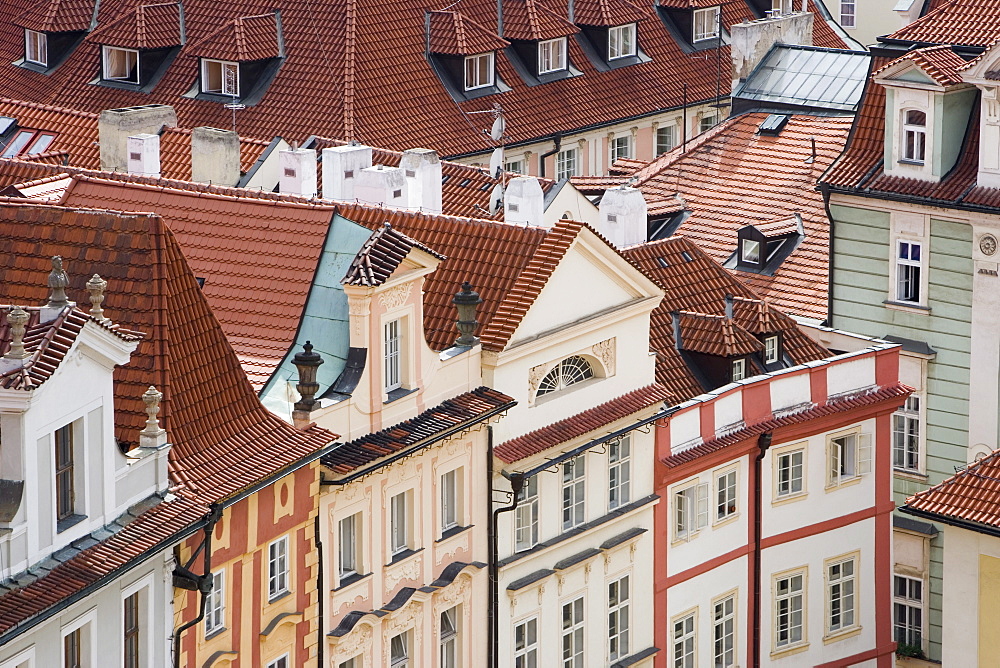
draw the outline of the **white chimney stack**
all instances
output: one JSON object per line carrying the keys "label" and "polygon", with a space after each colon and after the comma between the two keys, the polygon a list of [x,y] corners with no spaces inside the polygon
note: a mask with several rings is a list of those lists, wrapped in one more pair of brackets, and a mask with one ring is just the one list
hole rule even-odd
{"label": "white chimney stack", "polygon": [[504,218],[506,222],[525,224],[536,226],[546,226],[544,219],[544,194],[537,178],[526,176],[521,176],[511,179],[507,184],[504,195]]}
{"label": "white chimney stack", "polygon": [[122,172],[129,171],[129,159],[128,138],[144,134],[159,134],[164,127],[175,127],[177,123],[176,113],[171,106],[158,104],[107,110],[101,112],[98,123],[101,165],[101,170]]}
{"label": "white chimney stack", "polygon": [[240,152],[240,142],[237,133],[232,131],[208,127],[197,127],[192,130],[191,139],[191,155],[192,181],[227,186],[237,186],[241,177]]}
{"label": "white chimney stack", "polygon": [[599,206],[599,220],[598,231],[619,249],[647,242],[647,206],[641,191],[631,187],[623,186],[605,191]]}
{"label": "white chimney stack", "polygon": [[284,194],[293,194],[308,197],[314,197],[317,192],[316,153],[315,149],[294,148],[279,152],[279,191]]}
{"label": "white chimney stack", "polygon": [[372,166],[372,147],[358,144],[349,144],[342,146],[322,149],[322,196],[327,199],[344,200],[353,200],[357,197],[355,190],[357,179],[361,171]]}
{"label": "white chimney stack", "polygon": [[160,136],[155,134],[143,133],[127,137],[127,155],[128,173],[133,174],[160,178]]}
{"label": "white chimney stack", "polygon": [[408,204],[410,208],[418,209],[430,213],[442,213],[442,169],[440,160],[436,151],[430,149],[416,148],[405,151],[401,158],[400,166],[404,171],[409,191]]}
{"label": "white chimney stack", "polygon": [[406,208],[408,204],[408,186],[403,169],[379,165],[363,169],[358,173],[354,189],[354,194],[357,199],[362,202],[396,208]]}

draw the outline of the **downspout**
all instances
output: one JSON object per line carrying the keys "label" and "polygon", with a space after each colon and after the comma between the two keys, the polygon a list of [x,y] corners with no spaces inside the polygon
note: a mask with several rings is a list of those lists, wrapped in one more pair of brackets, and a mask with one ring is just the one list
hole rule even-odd
{"label": "downspout", "polygon": [[820,182],[819,186],[823,199],[825,212],[829,221],[828,248],[828,293],[827,316],[825,326],[833,328],[833,309],[834,269],[835,221],[830,208],[830,188],[828,184]]}
{"label": "downspout", "polygon": [[554,147],[551,151],[541,154],[539,160],[539,178],[545,178],[545,159],[559,152],[561,147],[561,143],[562,135],[558,133],[552,136]]}
{"label": "downspout", "polygon": [[490,508],[492,512],[492,520],[488,528],[489,533],[490,551],[488,567],[490,583],[489,596],[489,650],[490,654],[488,664],[489,668],[499,668],[498,654],[499,587],[498,566],[497,523],[500,514],[513,511],[518,506],[520,493],[523,487],[524,479],[522,474],[518,472],[503,475],[510,481],[512,492],[512,500],[509,506],[492,509],[493,459],[493,429],[488,427],[488,484]]}
{"label": "downspout", "polygon": [[498,37],[503,38],[504,34],[503,8],[502,6],[503,0],[496,0],[497,14],[497,31]]}
{"label": "downspout", "polygon": [[754,465],[755,484],[754,527],[754,536],[753,561],[754,565],[753,582],[753,600],[754,604],[752,661],[750,665],[755,667],[760,665],[761,603],[761,547],[762,509],[763,492],[761,482],[763,460],[769,447],[771,446],[773,434],[769,432],[764,432],[758,438],[758,453],[755,458]]}
{"label": "downspout", "polygon": [[324,625],[324,600],[325,596],[324,585],[324,569],[323,546],[321,538],[320,523],[320,517],[318,513],[314,523],[314,529],[315,533],[314,538],[316,546],[318,559],[317,584],[318,617],[317,632],[318,637],[317,650],[317,666],[324,667],[324,646],[325,642]]}
{"label": "downspout", "polygon": [[211,563],[212,547],[212,538],[215,527],[222,516],[223,508],[222,504],[211,504],[211,510],[206,519],[207,523],[204,529],[205,536],[204,541],[203,569],[204,573],[198,580],[198,589],[201,594],[198,617],[178,627],[174,635],[174,651],[173,662],[174,668],[181,668],[180,661],[181,642],[183,632],[199,623],[204,619],[209,595],[213,588],[213,580]]}

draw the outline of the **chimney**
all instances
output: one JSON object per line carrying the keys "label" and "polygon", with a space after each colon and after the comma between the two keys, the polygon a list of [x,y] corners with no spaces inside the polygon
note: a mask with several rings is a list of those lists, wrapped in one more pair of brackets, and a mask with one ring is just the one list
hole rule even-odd
{"label": "chimney", "polygon": [[241,177],[240,144],[239,137],[236,132],[208,127],[197,127],[192,130],[191,141],[191,159],[192,181],[225,186],[237,186]]}
{"label": "chimney", "polygon": [[544,194],[536,177],[520,176],[512,179],[508,182],[504,194],[504,218],[506,222],[525,224],[535,226],[547,226],[544,220]]}
{"label": "chimney", "polygon": [[160,178],[160,136],[156,134],[143,133],[127,137],[127,155],[128,172],[132,174]]}
{"label": "chimney", "polygon": [[356,198],[355,189],[357,178],[361,171],[372,166],[372,147],[353,143],[346,145],[322,149],[322,171],[323,185],[322,196],[327,199],[344,200],[352,200]]}
{"label": "chimney", "polygon": [[408,186],[403,169],[379,165],[366,168],[357,173],[354,195],[359,201],[396,208],[406,208],[408,201]]}
{"label": "chimney", "polygon": [[293,421],[296,427],[305,428],[310,422],[310,414],[319,402],[315,397],[320,387],[317,381],[317,368],[325,362],[318,353],[313,352],[313,346],[309,340],[303,345],[303,351],[295,354],[292,361],[298,372],[299,378],[296,388],[300,396],[300,400],[293,405]]}
{"label": "chimney", "polygon": [[144,134],[159,134],[164,127],[174,127],[178,124],[176,114],[172,106],[155,104],[141,106],[101,111],[98,124],[101,165],[101,170],[124,172],[129,170],[128,152],[128,137]]}
{"label": "chimney", "polygon": [[775,44],[812,46],[813,13],[802,11],[771,18],[756,20],[732,25],[730,29],[731,40],[732,76],[732,92],[738,87],[761,61]]}
{"label": "chimney", "polygon": [[404,171],[409,190],[408,207],[430,213],[442,213],[442,169],[440,160],[436,151],[430,149],[416,148],[404,152],[401,159],[400,166]]}
{"label": "chimney", "polygon": [[462,283],[461,290],[452,298],[458,312],[458,318],[456,325],[460,333],[459,337],[455,342],[455,346],[470,347],[479,343],[479,338],[474,335],[478,322],[476,316],[476,307],[483,302],[479,294],[472,289],[472,285],[467,281]]}
{"label": "chimney", "polygon": [[316,149],[292,148],[279,152],[279,189],[282,194],[293,194],[308,197],[315,197],[317,192]]}
{"label": "chimney", "polygon": [[641,191],[635,188],[624,186],[609,189],[604,193],[599,206],[599,218],[598,231],[618,248],[622,248],[646,242],[648,233],[647,205]]}
{"label": "chimney", "polygon": [[725,316],[728,320],[732,320],[734,316],[734,299],[733,295],[728,294],[724,296],[725,310]]}

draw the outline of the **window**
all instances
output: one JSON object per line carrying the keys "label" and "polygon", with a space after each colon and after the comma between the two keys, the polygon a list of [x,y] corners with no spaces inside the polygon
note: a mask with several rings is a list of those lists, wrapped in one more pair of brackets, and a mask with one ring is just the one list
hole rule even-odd
{"label": "window", "polygon": [[396,555],[409,549],[408,522],[408,492],[397,494],[391,498],[391,547],[392,555]]}
{"label": "window", "polygon": [[465,57],[465,90],[473,90],[494,85],[494,52],[488,52]]}
{"label": "window", "polygon": [[867,436],[854,432],[831,438],[828,443],[828,486],[835,486],[856,478],[861,475],[868,472],[870,465],[870,440]]}
{"label": "window", "polygon": [[361,517],[360,513],[341,519],[338,524],[338,567],[339,575],[342,585],[344,579],[359,573],[361,568],[359,532]]}
{"label": "window", "polygon": [[632,148],[633,144],[631,134],[619,136],[613,138],[610,143],[610,157],[612,164],[620,159],[628,159],[632,158],[633,154]]}
{"label": "window", "polygon": [[44,152],[49,147],[56,137],[56,134],[27,129],[23,129],[18,131],[8,143],[4,149],[0,157],[7,158],[24,154],[32,155]]}
{"label": "window", "polygon": [[700,529],[708,525],[708,483],[691,485],[674,493],[674,506],[675,540],[687,539]]}
{"label": "window", "polygon": [[43,66],[47,66],[47,35],[41,32],[25,29],[25,61]]}
{"label": "window", "polygon": [[239,80],[239,64],[235,62],[201,59],[201,80],[202,92],[238,97],[240,93]]}
{"label": "window", "polygon": [[731,595],[713,603],[713,646],[714,668],[730,668],[736,664],[735,641],[735,596]]}
{"label": "window", "polygon": [[446,473],[441,476],[441,522],[442,532],[446,531],[459,525],[460,516],[459,507],[460,469],[456,469]]}
{"label": "window", "polygon": [[564,70],[566,69],[566,37],[560,37],[560,38],[538,42],[538,72],[541,74]]}
{"label": "window", "polygon": [[225,572],[221,571],[213,574],[212,589],[208,595],[208,599],[206,607],[205,626],[205,633],[206,637],[211,635],[224,629],[225,619]]}
{"label": "window", "polygon": [[532,618],[516,625],[514,629],[514,668],[538,668],[537,623],[537,619]]}
{"label": "window", "polygon": [[363,657],[359,655],[351,658],[338,664],[338,668],[363,668]]}
{"label": "window", "polygon": [[569,178],[578,174],[578,149],[574,148],[560,150],[556,157],[556,179],[561,180]]}
{"label": "window", "polygon": [[716,476],[716,503],[717,507],[716,516],[716,520],[723,520],[737,514],[737,470],[731,470]]}
{"label": "window", "polygon": [[268,550],[269,563],[268,570],[268,587],[269,599],[273,599],[288,591],[289,568],[288,557],[288,537],[283,537],[278,540],[270,543]]}
{"label": "window", "polygon": [[676,128],[675,124],[656,128],[655,142],[655,154],[658,156],[671,150],[677,145]]}
{"label": "window", "polygon": [[923,591],[923,580],[899,575],[894,575],[894,594],[893,605],[894,639],[900,646],[905,645],[915,649],[922,649]]}
{"label": "window", "polygon": [[386,392],[398,389],[402,386],[401,377],[401,321],[397,319],[384,324],[384,384]]}
{"label": "window", "polygon": [[760,264],[760,241],[749,239],[741,239],[741,258],[743,262],[754,264]]}
{"label": "window", "polygon": [[459,607],[453,607],[442,612],[440,620],[440,668],[457,668],[459,652],[458,643],[458,631]]}
{"label": "window", "polygon": [[123,627],[124,639],[123,646],[124,668],[140,668],[141,662],[140,656],[141,652],[140,625],[141,610],[140,605],[140,593],[138,591],[124,598],[123,607],[124,629]]}
{"label": "window", "polygon": [[55,470],[56,492],[56,514],[57,520],[64,520],[74,516],[75,506],[73,424],[68,424],[56,430],[55,435]]}
{"label": "window", "polygon": [[79,627],[63,636],[63,648],[64,664],[65,668],[80,668],[84,665],[83,660],[84,653],[83,648],[83,628]]}
{"label": "window", "polygon": [[619,440],[611,443],[609,450],[609,510],[612,510],[630,502],[630,436],[626,435]]}
{"label": "window", "polygon": [[856,4],[855,0],[841,0],[840,7],[840,23],[843,28],[852,28],[856,27]]}
{"label": "window", "polygon": [[103,80],[139,84],[139,51],[108,46],[102,46],[103,60]]}
{"label": "window", "polygon": [[539,506],[538,491],[538,483],[536,475],[526,479],[520,493],[520,500],[515,512],[515,551],[522,551],[534,547],[538,541]]}
{"label": "window", "polygon": [[923,164],[925,160],[926,136],[926,116],[925,112],[913,110],[904,111],[903,134],[903,145],[902,160],[919,164]]}
{"label": "window", "polygon": [[543,377],[539,384],[536,397],[542,396],[594,377],[593,367],[586,359],[580,356],[572,356],[561,361]]}
{"label": "window", "polygon": [[792,574],[775,578],[775,647],[781,649],[798,643],[803,640],[803,589],[805,575],[803,571]]}
{"label": "window", "polygon": [[896,278],[896,300],[900,302],[915,303],[921,303],[921,279],[922,257],[922,243],[898,240],[897,245]]}
{"label": "window", "polygon": [[608,59],[611,60],[636,55],[636,24],[633,23],[609,28],[608,39]]}
{"label": "window", "polygon": [[776,481],[776,497],[781,498],[797,495],[803,493],[803,476],[804,450],[795,450],[778,454],[776,461],[777,470]]}
{"label": "window", "polygon": [[747,376],[747,369],[746,360],[742,358],[732,360],[731,367],[731,382],[736,382],[745,379]]}
{"label": "window", "polygon": [[562,463],[562,526],[563,530],[568,530],[583,523],[585,518],[585,499],[584,495],[585,487],[585,461],[584,454]]}
{"label": "window", "polygon": [[775,335],[773,336],[768,336],[764,338],[764,358],[765,364],[772,364],[778,362],[780,358],[779,337]]}
{"label": "window", "polygon": [[920,449],[919,445],[920,429],[920,398],[912,395],[906,399],[904,404],[893,416],[893,467],[904,470],[916,472],[920,469],[919,459]]}
{"label": "window", "polygon": [[827,632],[832,634],[855,626],[856,619],[855,608],[855,561],[852,557],[827,564]]}
{"label": "window", "polygon": [[290,668],[289,659],[288,655],[285,655],[273,661],[272,661],[267,664],[267,668]]}
{"label": "window", "polygon": [[410,668],[409,657],[409,632],[406,632],[393,636],[390,641],[390,664],[391,668]]}
{"label": "window", "polygon": [[562,605],[562,668],[583,668],[585,652],[584,631],[584,599],[581,597]]}
{"label": "window", "polygon": [[628,575],[608,583],[608,625],[609,647],[609,660],[614,661],[625,657],[629,654],[630,606],[630,579]]}
{"label": "window", "polygon": [[711,8],[699,9],[694,10],[694,22],[693,41],[696,42],[718,37],[719,9],[719,7],[709,7]]}
{"label": "window", "polygon": [[699,124],[699,134],[707,131],[714,127],[718,123],[716,115],[712,114],[701,117]]}
{"label": "window", "polygon": [[695,614],[693,613],[674,621],[672,625],[672,651],[671,664],[672,668],[695,668],[695,649],[696,643]]}
{"label": "window", "polygon": [[526,174],[525,163],[523,158],[513,160],[507,161],[504,168],[506,172],[517,174]]}

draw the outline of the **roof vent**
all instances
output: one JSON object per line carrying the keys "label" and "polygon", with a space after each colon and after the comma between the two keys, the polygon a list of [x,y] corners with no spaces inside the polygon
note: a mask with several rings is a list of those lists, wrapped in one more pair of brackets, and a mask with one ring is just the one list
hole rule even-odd
{"label": "roof vent", "polygon": [[763,135],[770,135],[775,136],[779,134],[787,123],[790,117],[788,114],[769,114],[759,126],[756,134]]}

